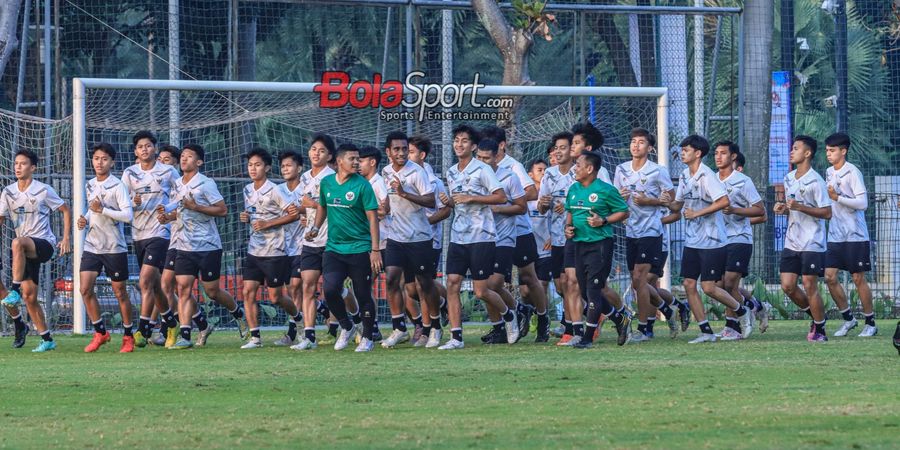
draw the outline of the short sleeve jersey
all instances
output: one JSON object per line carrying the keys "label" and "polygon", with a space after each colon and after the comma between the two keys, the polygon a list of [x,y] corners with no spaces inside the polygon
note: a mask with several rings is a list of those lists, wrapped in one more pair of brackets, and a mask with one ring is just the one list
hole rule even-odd
{"label": "short sleeve jersey", "polygon": [[142,170],[139,163],[126,168],[122,175],[122,181],[127,189],[130,199],[137,195],[141,195],[141,204],[133,207],[134,211],[134,217],[132,223],[132,236],[134,241],[139,241],[154,238],[170,239],[170,226],[161,224],[157,219],[156,209],[160,205],[167,205],[174,192],[176,181],[180,176],[175,168],[157,161],[149,171]]}
{"label": "short sleeve jersey", "polygon": [[[725,187],[716,174],[702,162],[695,174],[691,175],[689,167],[683,170],[676,192],[675,201],[684,202],[684,209],[700,210],[709,206],[719,199],[727,195]],[[721,211],[686,221],[684,230],[685,236],[684,246],[689,248],[702,249],[711,249],[724,247],[728,243],[724,220]]]}
{"label": "short sleeve jersey", "polygon": [[[326,177],[335,173],[334,170],[326,166],[317,175],[312,175],[312,169],[304,173],[301,177],[302,195],[310,197],[314,201],[318,203],[319,199],[321,181]],[[303,245],[317,248],[326,246],[328,227],[327,219],[321,226],[318,234],[316,238],[310,241],[305,241]],[[307,227],[311,227],[315,223],[316,213],[316,208],[306,208]]]}
{"label": "short sleeve jersey", "polygon": [[569,190],[565,206],[566,210],[572,215],[572,223],[575,229],[575,235],[573,239],[576,242],[595,242],[614,237],[614,230],[612,225],[606,224],[600,227],[592,227],[587,223],[592,213],[604,218],[615,213],[628,211],[628,206],[622,198],[616,188],[610,184],[597,179],[587,186],[583,186],[580,182],[574,183]]}
{"label": "short sleeve jersey", "polygon": [[[383,203],[387,201],[388,197],[388,190],[383,177],[375,173],[368,181],[373,189],[376,199],[379,203]],[[388,215],[379,221],[379,225],[380,249],[385,249],[387,240],[390,232],[390,228],[392,221],[391,215]],[[391,205],[393,208],[393,201],[391,201]]]}
{"label": "short sleeve jersey", "polygon": [[[529,187],[534,186],[534,182],[528,174],[526,169],[519,161],[507,154],[498,164],[499,167],[509,170],[516,176],[524,191]],[[531,221],[527,214],[516,216],[516,235],[519,236],[528,234],[533,232]]]}
{"label": "short sleeve jersey", "polygon": [[[726,180],[721,180],[725,185],[727,194],[732,207],[743,208],[747,208],[762,201],[761,197],[750,178],[738,171],[733,171]],[[750,218],[734,214],[723,214],[723,218],[725,222],[727,235],[729,243],[748,244],[753,244],[753,236]]]}
{"label": "short sleeve jersey", "polygon": [[552,245],[559,247],[564,246],[566,239],[564,233],[566,215],[565,211],[561,213],[557,213],[555,209],[558,204],[564,204],[567,197],[568,190],[574,182],[574,167],[573,165],[567,173],[560,173],[559,165],[548,168],[543,176],[539,192],[539,198],[548,195],[552,197],[550,208],[548,212],[550,220],[549,225],[550,234],[552,237]]}
{"label": "short sleeve jersey", "polygon": [[[427,215],[430,217],[438,211],[446,206],[440,198],[441,193],[449,196],[443,182],[432,172],[429,177],[429,178],[434,188],[435,202],[435,208],[427,208]],[[443,233],[443,221],[440,221],[431,225],[432,244],[434,249],[442,249]]]}
{"label": "short sleeve jersey", "polygon": [[429,181],[428,174],[424,168],[408,160],[405,165],[396,171],[391,163],[382,169],[383,182],[387,185],[391,209],[391,226],[387,238],[397,242],[405,243],[426,241],[431,238],[430,227],[428,221],[426,208],[399,196],[396,190],[389,186],[394,179],[398,179],[403,190],[416,195],[425,196],[433,194],[433,186]]}
{"label": "short sleeve jersey", "polygon": [[537,205],[538,201],[528,201],[528,216],[531,221],[539,258],[549,257],[552,252],[548,249],[544,249],[547,244],[552,244],[550,233],[550,212],[548,211],[542,214],[539,210]]}
{"label": "short sleeve jersey", "polygon": [[[296,256],[300,254],[302,249],[305,229],[302,225],[300,219],[290,222],[284,225],[286,253],[289,256]],[[276,187],[281,191],[281,195],[287,199],[291,203],[299,207],[302,195],[301,185],[299,181],[292,191],[289,187],[287,183],[281,183]]]}
{"label": "short sleeve jersey", "polygon": [[618,189],[626,188],[633,193],[627,202],[629,206],[629,216],[626,222],[626,236],[630,238],[657,237],[663,233],[661,220],[663,216],[662,210],[657,206],[640,206],[634,203],[634,193],[647,197],[658,198],[664,192],[674,188],[666,169],[653,162],[647,160],[640,169],[635,170],[631,161],[627,161],[616,167],[613,184]]}
{"label": "short sleeve jersey", "polygon": [[0,195],[0,215],[10,220],[17,237],[27,237],[45,240],[52,245],[56,244],[57,240],[51,228],[50,215],[65,203],[51,186],[33,179],[24,192],[19,190],[17,182],[8,185]]}
{"label": "short sleeve jersey", "polygon": [[187,182],[181,177],[176,180],[176,189],[173,200],[177,203],[177,215],[173,227],[173,239],[170,247],[180,251],[193,252],[202,252],[213,251],[222,249],[221,239],[216,224],[215,217],[184,208],[183,203],[185,199],[192,198],[200,206],[210,206],[224,200],[215,183],[216,182],[202,174],[198,173]]}
{"label": "short sleeve jersey", "polygon": [[[790,211],[788,218],[788,227],[785,238],[785,248],[798,252],[824,252],[826,248],[826,221],[797,211]],[[827,194],[825,182],[815,170],[809,169],[800,179],[796,178],[796,170],[791,171],[784,178],[785,199],[792,199],[804,205],[817,208],[830,207],[831,201]]]}
{"label": "short sleeve jersey", "polygon": [[[496,242],[496,246],[501,247],[515,247],[517,235],[517,227],[518,217],[528,217],[524,215],[517,215],[513,216],[494,213],[494,219],[498,237]],[[518,178],[512,171],[499,167],[495,173],[506,195],[508,201],[503,204],[510,205],[513,200],[521,198],[525,196],[525,192]]]}
{"label": "short sleeve jersey", "polygon": [[287,256],[289,247],[286,237],[286,230],[284,225],[270,228],[260,231],[254,231],[251,224],[255,221],[260,220],[271,221],[283,217],[291,201],[276,184],[269,180],[264,183],[259,189],[254,188],[254,183],[247,184],[243,189],[244,209],[250,216],[250,224],[246,224],[249,230],[248,254],[258,257],[272,257]]}
{"label": "short sleeve jersey", "polygon": [[128,217],[133,217],[132,203],[126,188],[119,178],[110,175],[101,183],[96,177],[89,180],[86,186],[86,194],[88,206],[98,199],[103,207],[104,213],[95,213],[88,208],[85,217],[88,221],[85,233],[84,250],[95,254],[114,254],[127,252],[127,245],[124,233],[124,222],[115,220],[104,212],[108,211],[121,212]]}
{"label": "short sleeve jersey", "polygon": [[[466,244],[482,242],[496,242],[497,234],[493,216],[489,206],[479,203],[455,204],[451,227],[451,242],[459,244]],[[460,169],[458,164],[453,164],[447,173],[447,179],[451,195],[462,194],[481,196],[489,195],[502,188],[491,167],[476,159],[472,159],[464,169]]]}
{"label": "short sleeve jersey", "polygon": [[[865,217],[865,209],[856,210],[837,201],[832,203],[832,216],[829,223],[828,236],[828,242],[869,242],[869,235]],[[826,172],[826,185],[833,188],[839,196],[852,199],[866,199],[867,191],[861,172],[855,165],[845,162],[841,169],[836,171],[833,167],[829,167]]]}
{"label": "short sleeve jersey", "polygon": [[319,204],[326,208],[327,218],[332,226],[328,228],[327,243],[325,249],[338,254],[353,254],[369,252],[372,247],[368,219],[365,211],[373,211],[378,209],[378,203],[373,189],[368,181],[360,175],[353,174],[343,183],[338,183],[335,173],[322,179],[320,186]]}

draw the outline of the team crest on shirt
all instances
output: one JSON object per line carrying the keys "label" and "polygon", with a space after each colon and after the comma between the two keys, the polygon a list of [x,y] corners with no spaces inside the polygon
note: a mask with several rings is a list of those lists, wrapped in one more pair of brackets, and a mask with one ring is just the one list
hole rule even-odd
{"label": "team crest on shirt", "polygon": [[345,197],[347,201],[353,201],[354,197],[355,199],[355,195],[352,191],[346,193]]}
{"label": "team crest on shirt", "polygon": [[589,201],[593,203],[593,202],[597,202],[598,198],[599,198],[597,194],[595,193],[593,193],[589,195]]}
{"label": "team crest on shirt", "polygon": [[29,201],[33,206],[36,202],[36,198],[34,197],[30,197],[29,200]]}

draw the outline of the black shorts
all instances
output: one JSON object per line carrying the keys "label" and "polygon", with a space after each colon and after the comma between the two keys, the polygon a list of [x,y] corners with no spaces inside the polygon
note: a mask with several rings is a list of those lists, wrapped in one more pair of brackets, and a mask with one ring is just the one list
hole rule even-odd
{"label": "black shorts", "polygon": [[513,257],[513,262],[516,267],[522,268],[538,260],[538,257],[536,241],[533,233],[528,233],[517,237],[515,247],[515,251]]}
{"label": "black shorts", "polygon": [[669,255],[669,252],[662,252],[661,251],[659,261],[651,265],[650,273],[655,275],[658,277],[663,277],[664,273],[665,265]]}
{"label": "black shorts", "polygon": [[594,242],[575,242],[576,259],[576,270],[579,286],[581,290],[583,298],[587,300],[586,290],[589,285],[596,287],[602,288],[606,287],[607,282],[612,266],[614,251],[614,238],[608,238]]}
{"label": "black shorts", "polygon": [[266,286],[271,288],[284,286],[289,278],[287,273],[291,268],[289,257],[285,256],[263,257],[259,257],[248,254],[244,259],[242,265],[242,277],[246,281],[264,282]]}
{"label": "black shorts", "polygon": [[82,254],[80,272],[94,272],[98,273],[105,272],[106,276],[113,282],[119,282],[127,280],[129,276],[128,267],[127,253],[103,254],[97,254],[85,251]]}
{"label": "black shorts", "polygon": [[36,258],[26,258],[25,263],[25,270],[24,279],[31,279],[35,284],[39,284],[40,270],[40,266],[51,259],[54,253],[54,246],[44,239],[36,238],[31,237],[35,247],[36,254]]}
{"label": "black shorts", "polygon": [[177,252],[174,268],[176,276],[181,275],[199,276],[202,281],[206,282],[218,280],[221,274],[222,254],[223,250],[203,251],[194,252],[181,250]]}
{"label": "black shorts", "polygon": [[408,243],[400,242],[388,239],[383,255],[384,259],[384,267],[399,267],[403,269],[404,279],[408,281],[414,281],[416,276],[421,276],[427,278],[434,278],[436,271],[435,262],[433,256],[433,243],[431,239],[424,241]]}
{"label": "black shorts", "polygon": [[725,248],[727,253],[726,260],[726,272],[740,273],[742,277],[746,277],[749,273],[749,266],[753,250],[752,244],[733,243],[735,244],[728,244]]}
{"label": "black shorts", "polygon": [[553,279],[557,279],[561,276],[564,271],[565,251],[565,246],[552,246],[551,249],[550,263],[551,275]]}
{"label": "black shorts", "polygon": [[710,249],[700,249],[685,247],[683,249],[681,267],[681,276],[686,279],[691,279],[701,281],[712,281],[717,282],[721,280],[725,270],[727,258],[727,252],[725,247]]}
{"label": "black shorts", "polygon": [[825,252],[798,252],[785,248],[782,252],[780,264],[780,273],[792,273],[798,275],[814,275],[820,277],[824,276],[825,262]]}
{"label": "black shorts", "polygon": [[540,281],[547,282],[551,281],[553,276],[552,262],[552,257],[545,257],[543,258],[539,258],[535,263],[535,270],[537,277]]}
{"label": "black shorts", "polygon": [[659,264],[661,258],[662,248],[662,235],[656,237],[626,238],[626,261],[628,270],[633,270],[637,264],[649,264],[652,268],[655,264]]}
{"label": "black shorts", "polygon": [[166,254],[164,268],[163,270],[167,270],[174,271],[174,267],[177,256],[178,250],[173,248],[169,248]]}
{"label": "black shorts", "polygon": [[567,239],[564,249],[564,255],[563,268],[575,268],[576,264],[575,260],[576,254],[575,243],[572,239]]}
{"label": "black shorts", "polygon": [[828,243],[826,255],[826,268],[833,268],[846,271],[852,274],[871,271],[870,246],[870,242],[842,242],[838,243]]}
{"label": "black shorts", "polygon": [[511,283],[513,259],[516,251],[514,247],[497,246],[494,253],[493,264],[493,273],[498,274],[503,274],[505,282]]}
{"label": "black shorts", "polygon": [[326,247],[317,247],[303,246],[300,257],[300,270],[303,271],[312,270],[321,272],[323,269],[323,254]]}
{"label": "black shorts", "polygon": [[493,269],[495,246],[494,242],[484,242],[465,244],[451,243],[448,249],[448,254],[446,264],[446,270],[448,274],[465,276],[469,271],[473,280],[485,280],[493,273]]}
{"label": "black shorts", "polygon": [[289,256],[290,270],[291,278],[301,278],[301,271],[302,255],[296,255],[294,256]]}
{"label": "black shorts", "polygon": [[134,241],[134,247],[139,267],[142,268],[145,264],[155,267],[161,271],[165,264],[166,256],[169,246],[169,240],[157,237],[138,241]]}
{"label": "black shorts", "polygon": [[435,269],[437,273],[438,272],[441,271],[442,265],[442,248],[432,248],[433,255],[432,256],[435,265]]}

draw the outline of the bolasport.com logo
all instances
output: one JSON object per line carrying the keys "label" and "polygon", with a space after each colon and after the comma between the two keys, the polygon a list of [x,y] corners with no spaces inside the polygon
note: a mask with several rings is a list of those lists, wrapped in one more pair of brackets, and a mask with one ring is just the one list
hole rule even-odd
{"label": "bolasport.com logo", "polygon": [[382,75],[376,73],[371,80],[352,80],[347,72],[331,71],[323,74],[321,82],[312,89],[319,94],[319,106],[323,108],[339,108],[350,107],[360,109],[380,109],[380,121],[414,120],[421,121],[438,120],[453,120],[460,121],[483,120],[495,121],[508,118],[514,99],[506,97],[478,99],[478,90],[486,86],[479,82],[479,73],[474,74],[472,82],[467,84],[433,84],[417,82],[425,79],[425,72],[415,71],[408,74],[403,82],[396,80],[383,80]]}

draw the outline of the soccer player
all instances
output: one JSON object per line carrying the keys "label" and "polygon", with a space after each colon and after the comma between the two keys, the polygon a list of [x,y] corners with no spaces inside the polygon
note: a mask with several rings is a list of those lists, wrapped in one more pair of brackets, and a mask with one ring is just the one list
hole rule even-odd
{"label": "soccer player", "polygon": [[[532,227],[536,244],[537,258],[534,264],[535,274],[540,283],[545,299],[549,297],[548,292],[549,283],[553,278],[552,258],[551,257],[552,241],[550,233],[550,218],[549,211],[541,212],[538,207],[538,200],[528,201],[528,214]],[[528,164],[527,170],[538,191],[540,191],[541,182],[549,164],[540,158]],[[549,342],[549,330],[550,320],[545,307],[543,313],[537,310],[538,324],[537,335],[535,339],[536,343]],[[519,287],[524,298],[531,288],[525,285]]]}
{"label": "soccer player", "polygon": [[128,191],[133,204],[134,217],[131,225],[133,244],[139,266],[139,279],[138,284],[141,294],[141,308],[138,330],[135,334],[135,344],[139,347],[145,347],[152,334],[150,321],[155,305],[161,313],[161,317],[166,327],[165,347],[170,347],[176,342],[178,330],[175,312],[170,308],[167,296],[162,287],[161,276],[170,244],[170,227],[166,219],[161,222],[157,210],[159,206],[168,204],[179,175],[173,167],[157,161],[156,150],[157,137],[148,131],[140,131],[133,136],[134,151],[138,162],[124,170],[121,179]]}
{"label": "soccer player", "polygon": [[[727,234],[721,210],[729,206],[729,199],[724,185],[702,160],[709,152],[709,142],[699,135],[690,135],[681,142],[681,158],[686,167],[681,175],[674,200],[669,207],[674,211],[681,210],[685,221],[685,245],[683,249],[681,273],[684,278],[683,283],[690,307],[700,327],[701,335],[689,343],[715,342],[717,338],[707,320],[702,300],[697,289],[698,280],[704,293],[734,311],[739,320],[743,339],[752,333],[751,317],[749,311],[726,291],[715,284],[721,280],[727,265]],[[735,319],[727,319],[730,324]]]}
{"label": "soccer player", "polygon": [[[503,189],[507,200],[504,204],[491,206],[496,232],[493,272],[488,279],[488,288],[499,294],[508,308],[517,310],[517,303],[504,284],[511,282],[513,261],[517,237],[517,217],[525,214],[527,208],[526,195],[516,175],[510,170],[499,167],[498,143],[490,138],[483,138],[479,141],[476,155],[477,159],[491,168]],[[504,322],[500,319],[499,311],[488,307],[488,314],[493,326],[490,332],[481,338],[483,343],[490,344],[508,343],[513,345],[516,341],[508,340],[508,330],[504,330]],[[528,327],[528,323],[517,321],[518,325]],[[517,338],[521,337],[521,332]]]}
{"label": "soccer player", "polygon": [[119,304],[124,334],[120,353],[129,353],[134,351],[134,338],[132,332],[132,307],[127,290],[128,271],[127,250],[123,223],[132,221],[133,212],[127,190],[122,182],[110,173],[115,161],[116,151],[109,143],[99,143],[92,147],[91,158],[95,176],[86,185],[88,209],[85,215],[78,216],[77,225],[79,230],[87,229],[85,237],[80,269],[81,285],[81,293],[87,314],[91,321],[95,332],[91,342],[85,347],[84,352],[95,352],[112,338],[106,329],[95,291],[95,280],[103,270],[110,279],[113,292]]}
{"label": "soccer player", "polygon": [[[5,187],[0,195],[0,225],[6,219],[10,219],[15,229],[16,235],[11,244],[12,262],[11,286],[9,291],[2,301],[12,315],[18,315],[18,308],[23,301],[30,317],[42,339],[41,343],[32,352],[43,352],[54,350],[56,345],[46,324],[44,312],[38,301],[38,287],[41,265],[49,260],[54,254],[54,246],[58,247],[60,255],[66,255],[71,249],[70,239],[72,222],[70,209],[51,186],[33,179],[33,175],[38,163],[38,156],[30,150],[22,149],[16,152],[14,158],[14,174],[17,181]],[[50,226],[50,214],[55,211],[60,211],[63,216],[63,234],[57,246],[57,239]]]}
{"label": "soccer player", "polygon": [[827,191],[832,203],[826,255],[825,278],[826,285],[842,315],[844,323],[833,335],[840,338],[857,326],[857,321],[851,313],[846,293],[838,279],[838,271],[843,270],[849,272],[857,289],[865,320],[865,325],[858,337],[873,337],[878,333],[875,323],[871,290],[866,280],[865,273],[871,270],[869,234],[865,218],[865,211],[868,205],[867,192],[862,175],[858,168],[846,160],[851,144],[850,137],[843,133],[835,133],[825,139],[826,157],[831,166],[826,171]]}
{"label": "soccer player", "polygon": [[567,213],[565,235],[574,242],[576,274],[582,297],[588,301],[587,321],[583,334],[572,338],[572,346],[583,349],[592,347],[592,342],[599,323],[599,316],[604,315],[616,324],[618,345],[624,345],[629,337],[631,320],[620,300],[607,298],[603,291],[612,267],[615,239],[612,224],[627,220],[630,209],[614,186],[597,178],[601,165],[600,154],[586,151],[581,153],[575,164],[575,182],[569,189],[565,205]]}
{"label": "soccer player", "polygon": [[157,157],[157,161],[170,166],[177,168],[180,164],[180,152],[177,146],[170,145],[161,145],[160,148],[159,153]]}
{"label": "soccer player", "polygon": [[[297,345],[290,347],[295,350],[311,350],[317,347],[315,331],[315,321],[317,309],[316,294],[318,284],[322,271],[322,258],[326,243],[328,230],[328,222],[324,221],[313,239],[307,239],[303,242],[300,258],[299,268],[302,286],[304,333],[305,340],[301,340]],[[320,186],[322,179],[336,172],[328,165],[335,152],[335,143],[329,135],[319,134],[313,136],[307,155],[311,166],[300,178],[299,187],[302,193],[300,200],[301,213],[306,215],[307,231],[310,224],[315,223],[319,202]]]}
{"label": "soccer player", "polygon": [[[173,247],[177,250],[174,265],[179,301],[180,328],[178,340],[169,349],[184,349],[192,347],[191,336],[192,313],[198,306],[191,295],[194,284],[199,273],[200,284],[208,297],[227,309],[238,323],[244,337],[243,329],[247,326],[244,316],[244,312],[227,291],[220,288],[222,248],[221,240],[214,218],[227,216],[227,207],[214,181],[199,172],[205,157],[205,150],[198,144],[186,144],[181,151],[181,167],[183,175],[176,180],[173,198],[167,205],[157,207],[158,216],[168,216],[169,220],[173,220]],[[204,333],[209,324],[201,324],[199,332]]]}
{"label": "soccer player", "polygon": [[388,134],[385,140],[385,150],[391,162],[382,170],[382,176],[389,187],[388,192],[391,210],[391,221],[384,260],[389,304],[391,308],[393,333],[382,342],[382,347],[389,348],[409,340],[403,312],[403,280],[410,282],[414,280],[421,288],[428,311],[439,311],[439,295],[434,282],[436,271],[432,248],[432,231],[426,209],[436,207],[434,188],[425,169],[421,166],[409,160],[408,138],[404,133],[396,131]]}
{"label": "soccer player", "polygon": [[[782,289],[792,301],[814,319],[806,338],[811,342],[827,342],[825,328],[826,321],[824,305],[818,291],[818,281],[824,274],[825,265],[826,239],[825,221],[832,216],[831,203],[824,180],[810,165],[817,149],[817,142],[809,136],[800,135],[794,138],[789,161],[796,168],[784,177],[785,202],[777,202],[773,209],[776,214],[788,215],[788,225],[780,265]],[[803,291],[797,288],[798,277],[802,277]]]}
{"label": "soccer player", "polygon": [[[743,298],[744,305],[754,312],[757,323],[756,327],[759,329],[760,333],[765,333],[768,327],[768,313],[772,306],[767,302],[761,302],[749,291],[742,287],[738,287]],[[743,153],[739,152],[734,156],[734,170],[743,173],[746,162]],[[752,217],[749,220],[751,225],[755,225],[767,222],[767,215]]]}
{"label": "soccer player", "polygon": [[323,284],[324,294],[330,310],[338,320],[342,330],[334,346],[334,350],[344,350],[358,330],[347,313],[342,294],[345,279],[349,277],[362,314],[363,335],[355,352],[370,352],[374,347],[372,336],[376,311],[371,291],[372,276],[382,270],[382,260],[379,245],[380,240],[377,215],[378,203],[369,181],[357,173],[359,169],[359,151],[353,144],[343,144],[336,149],[337,172],[322,179],[320,185],[319,204],[315,216],[315,220],[306,235],[307,240],[315,239],[328,218],[330,219],[326,247],[323,256],[324,279]]}
{"label": "soccer player", "polygon": [[[731,141],[722,141],[715,144],[714,158],[718,171],[718,178],[725,186],[730,205],[722,210],[728,240],[725,272],[720,285],[736,299],[745,304],[740,290],[741,278],[748,276],[750,260],[753,250],[753,235],[749,218],[766,217],[765,209],[762,199],[750,178],[740,172],[734,170],[734,159],[740,154],[739,147]],[[733,312],[726,310],[726,326],[721,335],[722,340],[740,340],[743,336],[738,324],[733,317]]]}
{"label": "soccer player", "polygon": [[[388,188],[383,177],[378,172],[378,168],[381,162],[381,153],[375,146],[365,146],[359,150],[360,158],[358,173],[364,177],[371,185],[375,194],[378,205],[377,215],[379,222],[379,248],[383,254],[386,248],[391,219],[390,212],[390,203],[388,195]],[[352,290],[347,291],[344,302],[350,312],[351,306],[356,311],[354,321],[359,317],[359,310],[358,303]],[[376,315],[373,327],[373,342],[383,341],[379,328]],[[378,278],[377,274],[373,278],[372,287],[376,287]],[[373,297],[375,304],[376,312],[378,307],[377,299]],[[357,344],[361,336],[357,334]]]}
{"label": "soccer player", "polygon": [[[637,128],[631,131],[630,151],[633,159],[616,166],[613,184],[628,204],[629,213],[626,225],[626,255],[627,265],[631,273],[631,284],[636,296],[638,309],[638,330],[633,340],[640,342],[652,338],[652,325],[656,319],[656,310],[651,303],[651,291],[656,289],[650,285],[650,272],[654,265],[661,266],[663,234],[665,230],[662,221],[663,213],[660,207],[664,204],[660,197],[669,198],[674,197],[674,189],[667,169],[649,160],[649,155],[655,146],[655,137],[643,128]],[[676,336],[678,332],[677,325],[673,317],[674,312],[668,304],[657,304],[665,315],[672,337]]]}
{"label": "soccer player", "polygon": [[259,310],[256,301],[256,295],[261,285],[265,283],[270,302],[283,308],[289,317],[288,332],[273,344],[277,346],[289,346],[297,344],[297,324],[302,318],[296,306],[284,293],[284,287],[289,279],[290,262],[288,258],[288,246],[285,225],[296,220],[297,216],[288,212],[292,202],[268,177],[272,164],[272,157],[265,149],[257,147],[250,150],[244,157],[247,161],[248,175],[252,181],[243,188],[244,208],[239,217],[241,222],[249,224],[251,228],[248,244],[248,256],[244,258],[242,266],[244,307],[251,338],[241,349],[253,349],[262,347],[259,326]]}
{"label": "soccer player", "polygon": [[464,345],[462,334],[462,322],[460,292],[463,277],[471,271],[474,295],[500,312],[506,327],[508,342],[516,342],[518,335],[518,325],[514,311],[509,310],[499,295],[488,287],[488,279],[493,272],[494,254],[496,247],[497,233],[490,206],[504,204],[507,200],[502,187],[490,167],[473,157],[480,136],[474,128],[464,124],[453,129],[453,150],[459,161],[447,170],[447,179],[451,196],[441,200],[455,209],[451,225],[451,241],[447,257],[447,273],[448,307],[451,324],[451,340],[438,348],[444,350],[463,349]]}

